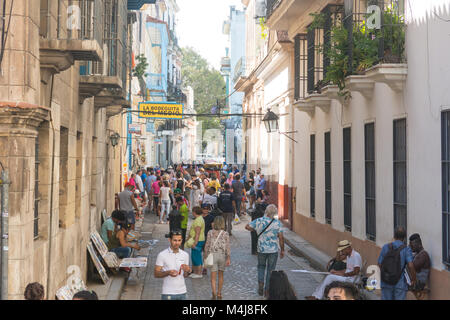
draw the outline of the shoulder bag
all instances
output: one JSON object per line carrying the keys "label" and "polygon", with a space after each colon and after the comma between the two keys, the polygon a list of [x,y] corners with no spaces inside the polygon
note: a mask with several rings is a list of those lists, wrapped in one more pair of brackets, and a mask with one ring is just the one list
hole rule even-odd
{"label": "shoulder bag", "polygon": [[211,248],[211,251],[208,256],[205,260],[205,264],[204,262],[205,267],[212,267],[214,263],[214,259],[212,249],[214,248],[223,232],[223,230],[221,230],[216,240]]}
{"label": "shoulder bag", "polygon": [[275,219],[272,219],[270,223],[266,226],[260,234],[257,234],[257,239],[259,239],[259,238],[267,229],[273,222]]}

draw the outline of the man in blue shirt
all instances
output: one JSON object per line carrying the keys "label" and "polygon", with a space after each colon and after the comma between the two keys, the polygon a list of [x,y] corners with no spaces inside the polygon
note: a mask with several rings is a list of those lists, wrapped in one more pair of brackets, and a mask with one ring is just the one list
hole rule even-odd
{"label": "man in blue shirt", "polygon": [[260,174],[260,178],[259,183],[256,187],[257,193],[257,199],[263,199],[262,189],[263,190],[265,190],[266,185],[266,181],[264,177],[264,174]]}
{"label": "man in blue shirt", "polygon": [[274,216],[278,213],[276,205],[270,204],[265,211],[265,216],[252,221],[244,227],[249,231],[256,231],[258,238],[257,252],[258,258],[258,283],[259,285],[258,292],[261,297],[264,293],[267,298],[268,293],[271,273],[275,269],[278,257],[278,252],[280,248],[280,258],[284,258],[284,249],[283,224]]}
{"label": "man in blue shirt", "polygon": [[[402,273],[400,278],[395,285],[386,283],[381,279],[381,286],[382,300],[405,300],[408,289],[408,285],[405,276],[405,269],[407,265],[409,273],[411,279],[411,283],[413,286],[416,280],[416,275],[413,263],[413,256],[411,248],[405,245],[406,233],[405,229],[402,227],[397,227],[394,232],[394,241],[392,244],[393,249],[398,249],[403,244],[404,248],[400,250],[401,266]],[[380,255],[378,259],[378,265],[382,270],[382,263],[389,251],[391,243],[389,243],[384,245],[381,251]]]}

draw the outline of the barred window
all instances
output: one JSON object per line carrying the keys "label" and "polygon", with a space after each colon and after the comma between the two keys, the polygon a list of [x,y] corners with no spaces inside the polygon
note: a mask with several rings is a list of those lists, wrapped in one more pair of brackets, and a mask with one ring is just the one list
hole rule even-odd
{"label": "barred window", "polygon": [[375,204],[376,196],[375,189],[376,185],[375,170],[375,130],[374,123],[369,123],[365,125],[365,194],[366,202],[365,200],[366,210],[366,235],[369,240],[376,241],[376,202]]}
{"label": "barred window", "polygon": [[307,94],[308,64],[307,38],[307,34],[298,34],[295,38],[295,87],[294,96],[295,100],[301,99],[305,98]]}
{"label": "barred window", "polygon": [[407,149],[406,126],[406,119],[401,119],[399,120],[395,120],[393,124],[393,145],[394,149],[393,152],[394,160],[393,158],[394,188],[394,228],[401,226],[406,230],[407,224]]}
{"label": "barred window", "polygon": [[347,231],[352,231],[352,210],[351,199],[352,195],[351,188],[351,128],[343,128],[343,160],[344,194],[344,226]]}
{"label": "barred window", "polygon": [[39,203],[41,199],[40,200],[39,189],[39,167],[40,163],[39,158],[39,139],[40,138],[36,137],[35,142],[35,175],[34,196],[34,233],[33,235],[36,240],[39,236]]}
{"label": "barred window", "polygon": [[325,149],[325,219],[327,224],[331,224],[332,216],[332,202],[331,193],[332,189],[331,182],[331,151],[330,132],[326,132],[324,137]]}
{"label": "barred window", "polygon": [[450,269],[450,111],[444,111],[441,116],[441,148],[442,170],[442,231],[443,236],[442,240],[443,262]]}
{"label": "barred window", "polygon": [[313,134],[311,135],[310,136],[310,211],[311,217],[315,218],[315,148],[316,150],[315,143],[315,135]]}

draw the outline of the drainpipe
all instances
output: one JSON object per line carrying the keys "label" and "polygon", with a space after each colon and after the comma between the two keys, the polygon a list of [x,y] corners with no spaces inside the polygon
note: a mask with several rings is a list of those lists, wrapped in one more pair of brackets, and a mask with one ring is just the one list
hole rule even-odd
{"label": "drainpipe", "polygon": [[[46,293],[47,301],[49,298],[50,287],[51,281],[51,261],[52,245],[53,215],[53,203],[54,173],[55,151],[55,143],[56,139],[55,134],[55,130],[53,121],[52,112],[50,112],[50,122],[52,127],[53,133],[51,168],[50,200],[49,222],[48,241],[48,255],[47,278],[47,282]],[[51,108],[51,104],[52,100],[54,83],[54,74],[52,74],[52,81],[50,95],[49,100],[49,108]]]}
{"label": "drainpipe", "polygon": [[7,171],[0,162],[2,168],[1,179],[2,188],[1,195],[1,236],[2,234],[1,243],[1,274],[1,300],[8,300],[8,227],[8,220],[9,212],[8,214],[9,186],[10,182],[9,179],[9,175],[8,171]]}

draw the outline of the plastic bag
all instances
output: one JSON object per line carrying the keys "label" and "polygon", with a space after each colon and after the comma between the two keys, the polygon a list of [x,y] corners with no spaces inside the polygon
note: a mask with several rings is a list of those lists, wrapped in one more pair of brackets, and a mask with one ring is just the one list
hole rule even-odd
{"label": "plastic bag", "polygon": [[233,221],[233,224],[239,224],[241,222],[239,217],[236,213]]}

